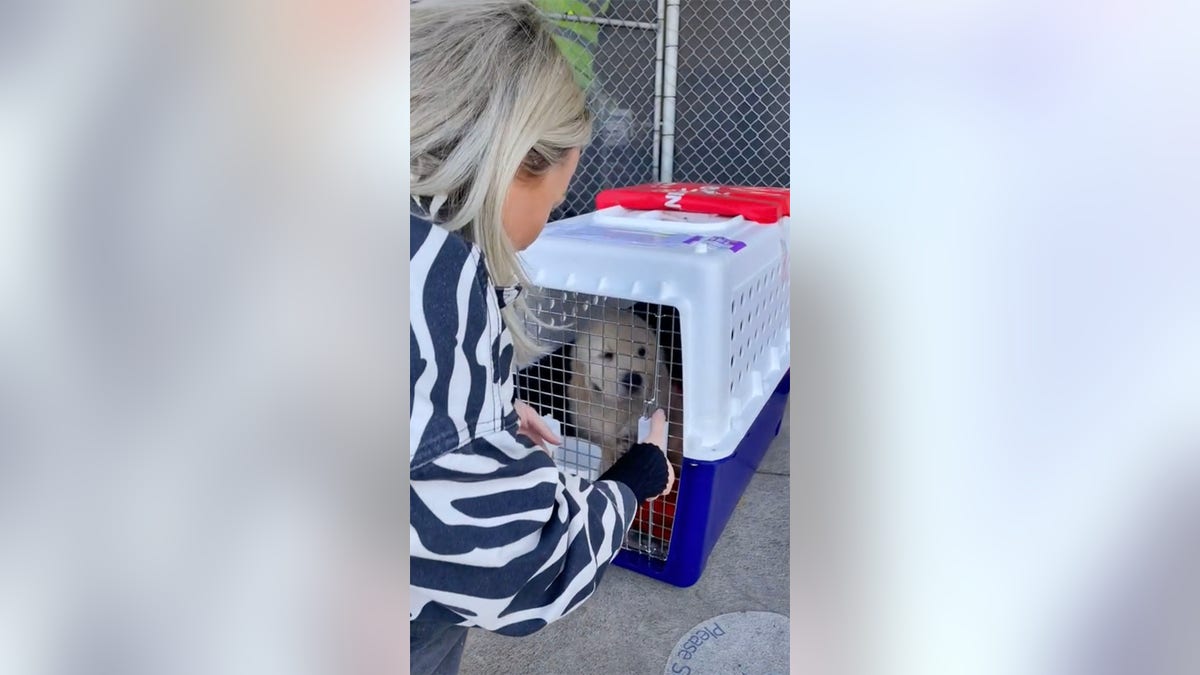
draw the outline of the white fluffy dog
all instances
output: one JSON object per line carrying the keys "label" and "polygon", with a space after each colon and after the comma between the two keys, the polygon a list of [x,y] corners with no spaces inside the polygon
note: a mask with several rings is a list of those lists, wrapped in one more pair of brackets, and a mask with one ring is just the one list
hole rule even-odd
{"label": "white fluffy dog", "polygon": [[567,383],[567,396],[579,434],[602,449],[602,471],[606,469],[637,440],[638,421],[645,411],[645,402],[650,401],[669,414],[669,397],[672,391],[670,375],[661,358],[657,335],[644,321],[631,312],[608,308],[597,318],[584,320],[578,325],[570,376]]}

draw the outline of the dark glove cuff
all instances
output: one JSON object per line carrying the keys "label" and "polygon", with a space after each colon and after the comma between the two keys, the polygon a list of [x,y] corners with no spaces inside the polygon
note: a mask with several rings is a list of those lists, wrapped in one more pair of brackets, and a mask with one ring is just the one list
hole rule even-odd
{"label": "dark glove cuff", "polygon": [[667,487],[668,472],[666,455],[658,446],[648,443],[637,443],[598,478],[602,480],[610,480],[623,483],[632,490],[638,503],[660,495]]}

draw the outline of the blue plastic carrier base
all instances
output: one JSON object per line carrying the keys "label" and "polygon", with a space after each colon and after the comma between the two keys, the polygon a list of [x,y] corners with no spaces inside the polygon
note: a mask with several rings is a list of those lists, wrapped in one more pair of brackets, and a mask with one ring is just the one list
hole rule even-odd
{"label": "blue plastic carrier base", "polygon": [[679,587],[690,587],[700,579],[710,554],[773,439],[779,434],[790,389],[790,371],[788,371],[730,457],[715,462],[684,460],[669,551],[665,561],[654,559],[644,554],[622,549],[615,558],[613,564]]}

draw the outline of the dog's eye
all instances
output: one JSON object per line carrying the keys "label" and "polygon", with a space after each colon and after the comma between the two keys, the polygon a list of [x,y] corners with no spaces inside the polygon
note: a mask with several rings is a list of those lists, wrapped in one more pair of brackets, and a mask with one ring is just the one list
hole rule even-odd
{"label": "dog's eye", "polygon": [[604,352],[603,354],[603,358],[607,360],[611,360],[614,356],[613,352]]}
{"label": "dog's eye", "polygon": [[643,347],[639,347],[637,351],[638,358],[639,357],[645,357],[646,353],[646,349]]}

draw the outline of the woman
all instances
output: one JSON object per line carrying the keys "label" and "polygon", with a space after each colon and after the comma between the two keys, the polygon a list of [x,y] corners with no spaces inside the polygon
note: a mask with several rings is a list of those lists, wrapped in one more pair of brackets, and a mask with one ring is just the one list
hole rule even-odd
{"label": "woman", "polygon": [[516,254],[534,241],[565,192],[592,128],[583,93],[535,6],[522,0],[494,0],[473,2],[416,2],[411,11],[411,161],[413,204],[410,257],[411,357],[410,458],[410,666],[413,673],[456,673],[469,626],[514,636],[528,635],[572,611],[591,595],[623,540],[641,502],[668,492],[675,477],[665,455],[665,422],[661,410],[653,416],[649,441],[637,444],[594,483],[561,473],[540,445],[560,442],[528,405],[514,399],[513,363],[535,359],[539,349],[525,328],[531,318],[519,292],[526,281]]}

